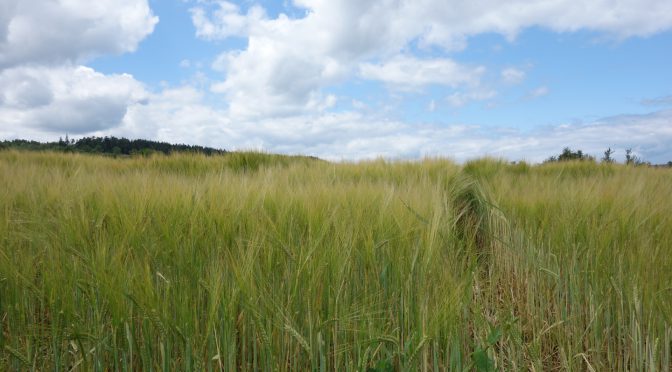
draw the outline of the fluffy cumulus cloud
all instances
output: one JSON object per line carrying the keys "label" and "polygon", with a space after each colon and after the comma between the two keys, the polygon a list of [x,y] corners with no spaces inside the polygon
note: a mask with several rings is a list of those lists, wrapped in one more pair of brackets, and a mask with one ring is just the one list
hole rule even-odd
{"label": "fluffy cumulus cloud", "polygon": [[479,79],[485,70],[483,66],[473,67],[461,65],[449,59],[420,59],[413,57],[399,55],[381,64],[365,63],[360,64],[360,76],[366,79],[382,81],[396,87],[407,88],[416,88],[434,84],[455,87],[463,85],[474,86],[478,85]]}
{"label": "fluffy cumulus cloud", "polygon": [[247,35],[253,28],[253,26],[258,24],[266,18],[266,13],[264,9],[258,6],[252,7],[246,14],[242,14],[240,7],[236,4],[226,1],[221,1],[217,3],[217,8],[209,16],[204,9],[199,7],[191,9],[192,16],[192,20],[196,28],[197,36],[210,40],[223,39],[228,37],[243,36]]}
{"label": "fluffy cumulus cloud", "polygon": [[99,55],[134,51],[139,42],[152,32],[159,19],[152,14],[146,0],[3,0],[0,5],[0,69],[26,63],[49,63],[76,62]]}
{"label": "fluffy cumulus cloud", "polygon": [[4,0],[0,5],[0,102],[0,133],[5,137],[30,136],[40,138],[56,133],[84,134],[107,130],[120,125],[129,107],[145,102],[147,95],[142,85],[129,75],[105,75],[78,64],[99,55],[123,53],[135,50],[141,40],[151,33],[159,19],[152,14],[146,0],[100,0],[93,2],[86,0]]}
{"label": "fluffy cumulus cloud", "polygon": [[309,56],[310,52],[304,53],[298,49],[292,52],[286,51],[280,54],[275,51],[283,46],[269,39],[252,41],[247,52],[233,52],[219,58],[220,63],[227,74],[226,80],[212,85],[211,91],[225,94],[228,99],[231,115],[240,118],[264,117],[292,115],[307,112],[316,112],[329,107],[335,98],[320,93],[320,89],[336,78],[340,73],[339,63],[320,62],[317,55],[314,60]]}
{"label": "fluffy cumulus cloud", "polygon": [[45,67],[24,66],[3,70],[0,74],[0,85],[3,89],[0,93],[0,129],[7,134],[13,128],[29,128],[43,132],[79,134],[106,130],[121,124],[129,106],[146,103],[147,96],[141,84],[128,75],[104,75],[86,67],[77,66]]}
{"label": "fluffy cumulus cloud", "polygon": [[[324,87],[342,78],[360,73],[363,78],[385,81],[394,87],[418,87],[432,82],[453,86],[475,80],[482,71],[477,68],[463,66],[450,59],[420,60],[404,56],[404,52],[412,42],[425,49],[437,48],[447,53],[466,47],[469,36],[485,33],[501,33],[512,40],[523,28],[536,26],[562,32],[584,29],[604,32],[617,38],[649,35],[672,27],[672,2],[659,0],[595,0],[580,2],[568,0],[549,1],[509,0],[454,0],[447,3],[441,0],[384,0],[372,1],[350,0],[294,0],[292,5],[305,11],[304,17],[291,18],[284,14],[271,19],[261,6],[253,6],[246,10],[228,1],[201,2],[192,9],[192,17],[198,36],[209,40],[236,37],[247,39],[247,48],[225,53],[218,59],[217,67],[224,72],[224,80],[214,85],[212,90],[224,94],[232,115],[242,117],[301,114],[330,107],[329,98],[321,93]],[[502,72],[502,79],[509,83],[519,83],[524,77],[524,71],[509,69]]]}

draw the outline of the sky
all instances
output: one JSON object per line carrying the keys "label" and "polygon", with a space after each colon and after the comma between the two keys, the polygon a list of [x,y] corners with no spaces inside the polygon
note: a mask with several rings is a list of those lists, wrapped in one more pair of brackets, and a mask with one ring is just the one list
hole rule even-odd
{"label": "sky", "polygon": [[230,150],[251,150],[316,156],[330,160],[449,158],[460,161],[487,156],[539,162],[569,146],[600,158],[607,147],[615,150],[614,158],[622,161],[627,147],[646,162],[665,163],[672,159],[672,0],[248,0],[0,0],[0,140],[20,138],[54,142],[60,137],[119,136],[210,146]]}

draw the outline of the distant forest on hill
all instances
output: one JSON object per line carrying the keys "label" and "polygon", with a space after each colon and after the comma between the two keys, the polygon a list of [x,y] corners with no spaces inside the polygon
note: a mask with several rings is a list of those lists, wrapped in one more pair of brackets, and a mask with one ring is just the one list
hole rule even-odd
{"label": "distant forest on hill", "polygon": [[140,139],[131,140],[126,138],[108,137],[85,137],[77,140],[71,139],[70,140],[67,135],[65,139],[61,138],[55,142],[42,142],[18,139],[9,141],[4,141],[0,142],[0,150],[5,149],[13,149],[37,151],[50,151],[65,152],[88,153],[116,155],[150,155],[154,153],[161,153],[165,154],[178,153],[199,153],[207,155],[218,155],[227,153],[226,150],[194,145],[176,144]]}

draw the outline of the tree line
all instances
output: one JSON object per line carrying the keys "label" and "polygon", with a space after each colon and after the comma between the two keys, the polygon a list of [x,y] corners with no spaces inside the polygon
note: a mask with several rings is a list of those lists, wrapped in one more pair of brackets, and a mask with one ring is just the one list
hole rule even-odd
{"label": "tree line", "polygon": [[[597,161],[595,157],[585,153],[581,150],[577,150],[575,151],[568,147],[564,147],[562,153],[556,156],[552,156],[545,160],[545,163],[569,161],[589,161],[593,162]],[[631,148],[625,150],[625,154],[624,163],[627,165],[644,166],[668,167],[672,167],[672,161],[670,161],[665,164],[657,164],[655,165],[650,162],[644,160],[635,154],[633,152]],[[604,154],[600,161],[604,163],[613,163],[617,160],[613,157],[615,151],[609,147],[604,153]]]}
{"label": "tree line", "polygon": [[108,137],[85,137],[77,140],[71,139],[66,135],[65,139],[61,138],[57,141],[51,142],[42,142],[20,139],[8,140],[0,142],[0,150],[5,149],[15,149],[37,151],[50,151],[80,153],[105,154],[118,156],[127,155],[150,155],[156,153],[170,154],[173,153],[198,153],[208,155],[213,155],[226,154],[226,150],[200,146],[196,145],[176,144],[140,139],[135,139],[131,140],[126,138]]}

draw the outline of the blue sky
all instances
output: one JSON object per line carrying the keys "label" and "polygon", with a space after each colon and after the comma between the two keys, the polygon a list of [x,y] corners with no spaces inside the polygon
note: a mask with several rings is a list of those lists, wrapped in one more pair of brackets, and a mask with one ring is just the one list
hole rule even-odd
{"label": "blue sky", "polygon": [[459,161],[484,155],[540,161],[568,146],[599,156],[608,147],[616,149],[617,159],[629,147],[644,159],[654,162],[672,161],[672,47],[672,4],[667,0],[565,1],[480,0],[475,2],[434,0],[402,1],[313,0],[275,1],[101,0],[96,9],[87,8],[87,1],[10,0],[0,21],[0,109],[0,137],[49,140],[62,136],[111,135],[138,137],[235,149],[250,149],[321,156],[328,159],[451,157]]}

